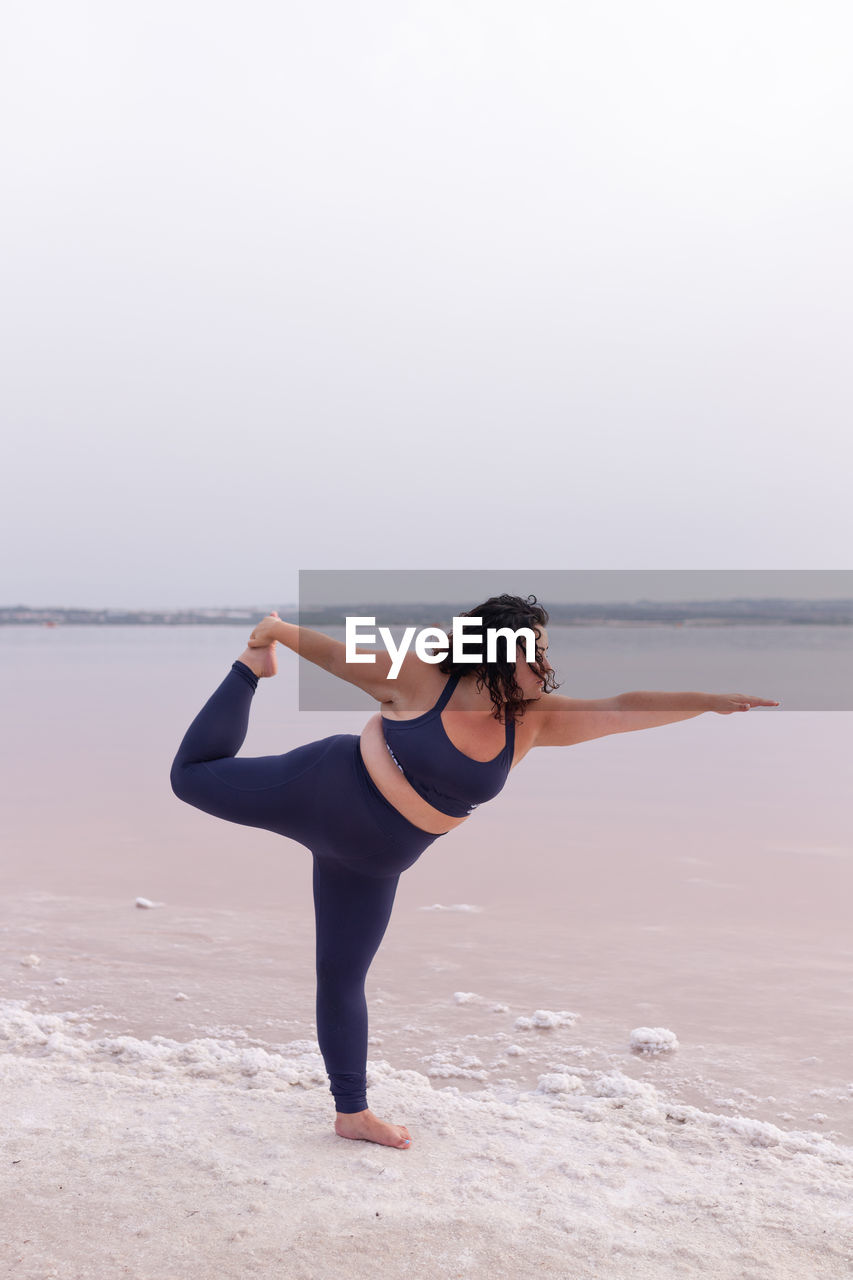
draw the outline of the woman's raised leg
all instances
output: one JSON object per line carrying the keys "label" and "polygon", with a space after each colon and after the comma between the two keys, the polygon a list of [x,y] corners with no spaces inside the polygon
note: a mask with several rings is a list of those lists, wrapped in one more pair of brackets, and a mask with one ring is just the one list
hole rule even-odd
{"label": "woman's raised leg", "polygon": [[172,765],[170,779],[173,791],[179,798],[208,814],[243,825],[265,828],[289,836],[287,809],[293,805],[282,805],[282,787],[310,763],[308,749],[286,755],[235,759],[246,737],[252,701],[260,677],[275,675],[277,668],[275,645],[265,649],[247,648],[195,718],[184,736]]}
{"label": "woman's raised leg", "polygon": [[193,721],[182,741],[172,767],[171,781],[176,794],[180,795],[176,784],[180,785],[182,771],[193,765],[219,759],[236,756],[246,736],[252,699],[260,678],[274,676],[277,672],[276,647],[274,643],[264,648],[247,648],[233,664],[230,672]]}

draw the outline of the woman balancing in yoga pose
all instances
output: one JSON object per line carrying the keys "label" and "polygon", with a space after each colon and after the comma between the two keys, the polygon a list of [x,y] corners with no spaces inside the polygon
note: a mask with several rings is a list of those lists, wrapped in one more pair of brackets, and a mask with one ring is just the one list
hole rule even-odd
{"label": "woman balancing in yoga pose", "polygon": [[[368,1109],[366,1096],[367,1012],[364,989],[366,975],[387,928],[400,875],[436,840],[464,822],[474,808],[498,794],[510,772],[534,747],[566,746],[607,735],[663,725],[713,711],[723,714],[779,703],[747,695],[692,692],[631,692],[600,700],[577,700],[555,695],[556,681],[548,659],[547,612],[531,598],[501,595],[462,615],[482,619],[483,639],[490,628],[531,629],[536,638],[535,661],[527,662],[523,643],[511,663],[504,640],[498,642],[496,660],[454,664],[451,652],[437,665],[408,652],[394,679],[390,655],[376,650],[374,664],[346,662],[346,645],[321,633],[268,616],[253,630],[247,647],[190,726],[175,758],[170,777],[175,795],[206,813],[240,824],[267,829],[307,845],[313,856],[313,889],[316,925],[317,1035],[336,1105],[337,1135],[406,1149],[411,1141],[407,1127],[383,1122]],[[337,734],[276,756],[237,758],[247,731],[251,704],[259,679],[277,674],[276,643],[368,693],[382,705],[359,736]],[[472,653],[472,636],[467,635],[465,653]]]}

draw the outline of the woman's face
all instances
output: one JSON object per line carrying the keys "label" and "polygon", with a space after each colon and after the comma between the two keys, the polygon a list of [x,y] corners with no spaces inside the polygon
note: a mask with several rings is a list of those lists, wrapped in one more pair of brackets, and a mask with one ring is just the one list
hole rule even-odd
{"label": "woman's face", "polygon": [[524,698],[529,701],[541,698],[545,678],[552,668],[547,656],[548,642],[547,630],[543,627],[534,628],[538,636],[537,645],[537,661],[532,665],[526,661],[524,644],[518,646],[515,678]]}

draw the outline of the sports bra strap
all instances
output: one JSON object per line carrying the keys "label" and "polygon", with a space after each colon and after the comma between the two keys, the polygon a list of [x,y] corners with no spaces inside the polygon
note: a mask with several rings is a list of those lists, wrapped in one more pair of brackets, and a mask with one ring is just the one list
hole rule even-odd
{"label": "sports bra strap", "polygon": [[443,710],[453,693],[460,677],[457,675],[451,675],[433,709],[434,712],[439,713]]}
{"label": "sports bra strap", "polygon": [[[458,674],[451,675],[432,711],[440,715],[450,698],[460,678]],[[509,717],[506,721],[505,736],[505,749],[514,751],[515,735],[515,720]]]}

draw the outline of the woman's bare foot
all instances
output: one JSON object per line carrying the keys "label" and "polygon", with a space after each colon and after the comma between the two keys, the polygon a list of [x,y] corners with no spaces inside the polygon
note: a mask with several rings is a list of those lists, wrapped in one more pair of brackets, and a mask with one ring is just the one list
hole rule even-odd
{"label": "woman's bare foot", "polygon": [[264,619],[255,629],[250,637],[250,645],[238,659],[251,669],[259,678],[272,677],[277,674],[278,666],[276,648],[276,642],[273,637],[263,644],[265,624],[272,620],[278,620],[278,614],[273,612]]}
{"label": "woman's bare foot", "polygon": [[369,1109],[356,1113],[336,1113],[335,1132],[342,1137],[370,1141],[406,1150],[411,1143],[410,1135],[406,1126],[391,1125],[380,1120]]}

